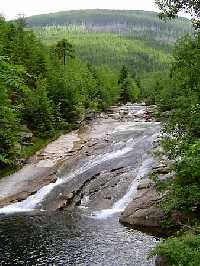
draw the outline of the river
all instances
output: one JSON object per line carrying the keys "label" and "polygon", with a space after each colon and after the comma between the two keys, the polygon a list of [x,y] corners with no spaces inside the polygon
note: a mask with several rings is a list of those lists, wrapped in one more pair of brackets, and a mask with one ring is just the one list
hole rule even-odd
{"label": "river", "polygon": [[40,190],[23,201],[11,204],[0,209],[0,265],[135,265],[141,266],[154,265],[154,261],[148,258],[149,252],[158,240],[153,237],[125,227],[119,223],[119,215],[135,197],[137,193],[137,187],[141,180],[150,171],[154,164],[154,160],[152,155],[153,145],[160,131],[160,124],[152,120],[148,114],[150,110],[144,105],[135,104],[111,108],[107,114],[102,114],[97,118],[88,123],[79,133],[79,138],[85,140],[85,144],[76,152],[70,154],[62,166],[57,172],[57,181],[44,186]]}

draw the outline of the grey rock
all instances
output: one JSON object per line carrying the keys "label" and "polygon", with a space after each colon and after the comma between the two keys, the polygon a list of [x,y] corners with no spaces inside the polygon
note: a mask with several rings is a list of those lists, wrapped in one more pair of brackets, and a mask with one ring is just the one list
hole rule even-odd
{"label": "grey rock", "polygon": [[166,233],[163,228],[162,230],[161,224],[165,217],[164,212],[160,209],[157,207],[156,203],[161,199],[163,195],[158,193],[151,187],[132,201],[121,215],[120,220],[120,222],[128,225],[136,229],[155,235],[165,235]]}
{"label": "grey rock", "polygon": [[150,188],[153,184],[153,182],[149,179],[145,179],[141,181],[137,188],[137,190],[141,190]]}

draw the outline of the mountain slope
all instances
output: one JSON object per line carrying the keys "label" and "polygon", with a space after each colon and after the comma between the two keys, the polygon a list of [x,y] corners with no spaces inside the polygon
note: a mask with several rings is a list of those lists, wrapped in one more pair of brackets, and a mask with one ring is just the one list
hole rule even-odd
{"label": "mountain slope", "polygon": [[77,11],[67,11],[30,17],[26,20],[28,27],[33,28],[39,39],[49,45],[55,44],[59,39],[67,38],[75,47],[77,54],[83,59],[90,63],[98,65],[105,64],[117,69],[120,69],[125,64],[131,72],[136,74],[161,70],[166,69],[171,59],[170,53],[177,38],[191,32],[191,24],[188,19],[180,18],[172,22],[165,22],[160,20],[157,13],[153,12],[139,11],[95,10],[81,10]]}
{"label": "mountain slope", "polygon": [[27,18],[27,22],[28,26],[33,27],[60,26],[64,26],[83,31],[96,32],[112,32],[124,35],[134,35],[138,38],[151,39],[155,39],[155,40],[169,43],[173,43],[179,37],[191,31],[191,26],[190,21],[184,18],[180,18],[175,21],[166,23],[160,20],[156,12],[139,11],[115,10],[79,10],[77,11],[66,11],[55,13],[34,16]]}

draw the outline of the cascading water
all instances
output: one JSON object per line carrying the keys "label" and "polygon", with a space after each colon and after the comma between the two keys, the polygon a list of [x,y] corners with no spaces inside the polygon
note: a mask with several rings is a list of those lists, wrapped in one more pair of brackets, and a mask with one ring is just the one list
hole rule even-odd
{"label": "cascading water", "polygon": [[95,218],[100,219],[105,219],[111,216],[116,213],[120,213],[124,211],[124,210],[132,199],[133,199],[137,192],[137,187],[141,179],[150,172],[151,169],[154,164],[154,160],[152,158],[148,158],[143,161],[142,164],[136,172],[136,177],[133,181],[128,191],[124,196],[123,198],[122,198],[114,204],[112,208],[103,210],[96,212],[94,212],[92,216]]}
{"label": "cascading water", "polygon": [[[112,152],[101,155],[95,156],[78,169],[75,170],[70,174],[61,178],[58,178],[56,182],[48,185],[42,188],[34,195],[29,196],[27,199],[21,202],[14,203],[10,205],[0,209],[0,214],[2,213],[7,214],[5,213],[26,212],[32,211],[37,208],[38,208],[46,196],[56,187],[69,181],[74,178],[78,175],[82,174],[88,170],[93,168],[107,161],[122,157],[134,149],[135,146],[142,141],[146,141],[145,140],[150,137],[146,136],[142,136],[135,140],[132,138],[128,139],[125,143],[123,141],[119,146],[117,142],[114,146],[114,150]],[[115,204],[112,210],[102,210],[102,217],[104,217],[104,213],[111,213],[120,212],[123,208],[117,208],[118,203]],[[138,176],[134,182],[133,186],[132,184],[130,190],[124,197],[124,199],[129,198],[132,193],[132,187],[136,186],[140,180]],[[101,214],[99,214],[99,219],[101,216]],[[120,203],[123,199],[119,201]]]}

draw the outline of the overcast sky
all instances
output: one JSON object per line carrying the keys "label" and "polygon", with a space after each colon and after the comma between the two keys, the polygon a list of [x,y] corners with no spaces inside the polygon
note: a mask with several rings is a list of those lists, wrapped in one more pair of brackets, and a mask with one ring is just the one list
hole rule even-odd
{"label": "overcast sky", "polygon": [[68,10],[83,9],[93,9],[97,8],[102,9],[121,9],[138,10],[159,11],[154,3],[154,0],[0,0],[0,13],[4,15],[7,19],[11,19],[15,18],[19,14],[23,14],[27,16],[52,12]]}

